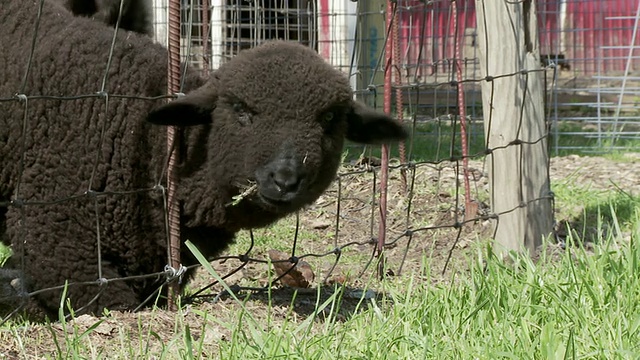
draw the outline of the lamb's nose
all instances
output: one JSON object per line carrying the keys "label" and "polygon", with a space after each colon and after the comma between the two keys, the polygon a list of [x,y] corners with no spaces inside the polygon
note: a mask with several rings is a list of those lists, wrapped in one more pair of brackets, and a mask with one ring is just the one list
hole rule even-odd
{"label": "lamb's nose", "polygon": [[289,193],[297,191],[301,180],[301,177],[296,170],[295,167],[288,166],[284,166],[279,168],[271,173],[271,177],[275,185],[280,193],[283,194]]}

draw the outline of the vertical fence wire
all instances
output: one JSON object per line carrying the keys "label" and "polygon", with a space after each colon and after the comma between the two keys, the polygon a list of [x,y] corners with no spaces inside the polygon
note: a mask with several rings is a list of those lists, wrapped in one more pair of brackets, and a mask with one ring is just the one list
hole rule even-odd
{"label": "vertical fence wire", "polygon": [[461,50],[461,42],[463,39],[463,34],[460,34],[460,28],[458,25],[458,19],[460,15],[459,9],[461,5],[456,0],[451,1],[452,12],[451,10],[454,35],[454,67],[456,75],[456,81],[455,81],[458,98],[458,112],[460,124],[460,133],[463,175],[465,206],[465,218],[467,219],[476,217],[476,207],[472,206],[471,195],[471,191],[469,179],[469,155],[467,119],[466,113],[465,90],[463,79],[463,70]]}
{"label": "vertical fence wire", "polygon": [[[180,130],[176,127],[170,126],[167,130],[167,150],[169,153],[169,164],[167,170],[167,196],[168,218],[169,233],[168,244],[168,261],[170,266],[175,269],[180,268],[180,251],[181,247],[180,230],[180,211],[179,204],[176,198],[176,192],[178,184],[177,171],[177,167],[179,160],[180,136]],[[181,76],[180,65],[180,41],[181,33],[180,0],[169,0],[168,7],[168,26],[169,30],[168,53],[168,94],[177,94],[180,89],[180,80]],[[180,286],[176,281],[169,284],[170,292],[168,300],[170,308],[175,309],[176,303],[176,297],[178,296]]]}
{"label": "vertical fence wire", "polygon": [[202,35],[203,57],[202,61],[203,67],[203,74],[208,77],[210,70],[210,55],[211,51],[210,40],[210,31],[211,33],[210,24],[210,7],[209,0],[202,0]]}
{"label": "vertical fence wire", "polygon": [[[384,276],[384,257],[383,252],[386,240],[386,226],[388,186],[389,158],[389,145],[383,144],[381,148],[380,185],[379,206],[379,226],[377,248],[376,256],[379,256],[378,277]],[[393,56],[393,37],[387,37],[385,47],[384,76],[384,90],[383,111],[388,114],[391,114],[392,94]],[[387,29],[392,29],[393,25],[396,20],[396,10],[393,2],[388,1],[386,8]]]}
{"label": "vertical fence wire", "polygon": [[[404,99],[402,87],[402,72],[401,57],[402,59],[399,37],[399,26],[400,19],[397,11],[395,12],[392,27],[391,39],[393,55],[392,53],[393,61],[391,65],[394,70],[393,74],[396,100],[396,119],[400,124],[404,124]],[[398,154],[400,162],[404,164],[407,161],[405,141],[401,141],[398,145]],[[401,171],[402,189],[406,194],[407,188],[407,180],[406,169],[402,168]],[[390,87],[389,91],[393,91]]]}

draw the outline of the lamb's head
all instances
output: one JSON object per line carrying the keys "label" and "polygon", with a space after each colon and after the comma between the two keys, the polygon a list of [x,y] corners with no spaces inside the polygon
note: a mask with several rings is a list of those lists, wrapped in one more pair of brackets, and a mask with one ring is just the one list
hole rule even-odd
{"label": "lamb's head", "polygon": [[408,136],[404,128],[385,115],[369,109],[353,100],[351,87],[345,75],[328,64],[314,51],[298,44],[275,41],[241,53],[213,73],[207,84],[186,96],[174,101],[151,113],[148,120],[157,124],[185,126],[202,125],[210,126],[207,155],[203,167],[210,167],[211,181],[216,183],[216,191],[227,192],[229,198],[242,192],[243,187],[255,183],[257,187],[256,193],[242,200],[242,211],[246,213],[273,214],[272,218],[264,219],[267,223],[310,204],[317,199],[333,180],[340,162],[344,139],[361,143],[374,144],[400,140]]}

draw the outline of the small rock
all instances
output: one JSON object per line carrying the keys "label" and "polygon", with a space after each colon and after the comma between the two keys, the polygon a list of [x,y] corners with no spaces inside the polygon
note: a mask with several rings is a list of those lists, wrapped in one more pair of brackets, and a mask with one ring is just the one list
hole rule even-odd
{"label": "small rock", "polygon": [[349,291],[345,292],[345,296],[348,298],[357,299],[363,299],[367,300],[376,298],[376,292],[372,290],[369,289],[367,290],[354,289]]}
{"label": "small rock", "polygon": [[314,221],[310,223],[311,228],[320,230],[327,229],[330,225],[331,227],[331,222],[321,219],[319,219]]}

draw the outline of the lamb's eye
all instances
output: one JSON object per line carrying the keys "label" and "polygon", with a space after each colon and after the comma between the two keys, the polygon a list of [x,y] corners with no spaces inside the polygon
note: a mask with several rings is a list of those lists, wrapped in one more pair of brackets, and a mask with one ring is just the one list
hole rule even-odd
{"label": "lamb's eye", "polygon": [[247,110],[246,106],[243,103],[239,102],[235,102],[232,106],[233,109],[236,113],[238,117],[238,121],[239,121],[241,125],[246,126],[251,124],[251,112]]}
{"label": "lamb's eye", "polygon": [[238,113],[243,112],[245,108],[244,104],[243,104],[239,102],[234,102],[232,106],[234,111]]}
{"label": "lamb's eye", "polygon": [[323,124],[328,124],[334,119],[335,115],[333,112],[330,111],[325,113],[321,116],[321,120]]}

